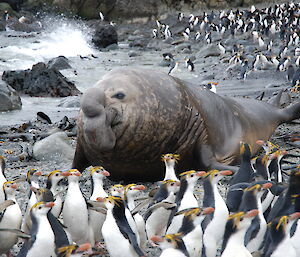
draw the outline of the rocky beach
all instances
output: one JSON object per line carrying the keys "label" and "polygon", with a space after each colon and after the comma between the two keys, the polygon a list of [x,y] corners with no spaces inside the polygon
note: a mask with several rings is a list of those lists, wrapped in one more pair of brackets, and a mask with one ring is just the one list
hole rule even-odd
{"label": "rocky beach", "polygon": [[[65,170],[70,168],[75,150],[77,130],[76,123],[82,93],[91,87],[109,71],[123,67],[139,68],[143,67],[162,71],[189,83],[197,85],[199,90],[213,82],[216,86],[216,93],[222,96],[253,98],[268,102],[282,90],[281,105],[283,107],[299,100],[298,82],[300,75],[288,78],[288,65],[293,65],[295,71],[300,68],[297,62],[300,55],[299,42],[299,28],[291,43],[288,32],[282,39],[281,26],[277,26],[275,32],[263,32],[263,28],[230,28],[231,17],[237,10],[251,13],[251,2],[240,4],[237,0],[230,7],[226,1],[210,1],[210,6],[194,2],[181,6],[181,1],[172,1],[171,7],[167,2],[160,7],[157,1],[149,1],[152,7],[148,12],[139,10],[141,1],[132,1],[138,5],[130,11],[124,11],[124,1],[117,6],[106,2],[89,12],[91,8],[85,1],[79,8],[71,6],[72,14],[53,14],[52,9],[61,11],[67,6],[52,6],[51,13],[38,12],[41,1],[26,1],[25,5],[9,8],[10,19],[0,22],[0,101],[0,150],[0,154],[6,158],[5,174],[8,180],[24,177],[29,169],[36,169],[46,173],[56,169]],[[288,153],[283,160],[283,169],[288,170],[299,163],[299,119],[292,122],[280,125],[270,140]],[[25,210],[29,188],[26,183],[20,183],[22,190],[16,194],[20,206]],[[81,178],[81,187],[85,196],[89,199],[91,192],[91,184],[89,176],[86,171]],[[266,7],[276,5],[267,3],[256,4],[256,11],[262,11],[262,17],[267,17],[269,13],[264,13]],[[159,256],[160,250],[149,245],[146,251],[147,256]],[[155,183],[143,183],[146,187],[144,195],[157,186]],[[105,189],[109,189],[111,185],[123,182],[105,180]],[[191,29],[191,13],[200,19]],[[221,193],[226,195],[227,181],[220,183]],[[204,192],[199,186],[195,192],[200,202]],[[278,70],[279,61],[289,60],[284,68]],[[244,13],[241,19],[247,25],[260,21],[248,21]],[[182,7],[184,17],[179,19],[177,9]],[[8,6],[0,5],[1,18]],[[99,11],[104,12],[105,20],[99,18]],[[21,242],[14,247],[14,253],[18,252]],[[194,69],[188,68],[188,59],[192,62]],[[27,17],[27,22],[20,22],[21,17]],[[288,46],[286,52],[281,52],[284,45]],[[272,55],[277,58],[278,63],[272,61]],[[40,185],[44,184],[44,178],[40,178]],[[294,16],[299,17],[300,12],[296,11]],[[171,34],[167,36],[167,25]],[[263,43],[259,42],[259,37],[263,38]],[[171,69],[177,63],[178,68]],[[227,29],[222,32],[222,25]],[[257,37],[253,31],[260,33]],[[131,13],[136,12],[136,18]]]}

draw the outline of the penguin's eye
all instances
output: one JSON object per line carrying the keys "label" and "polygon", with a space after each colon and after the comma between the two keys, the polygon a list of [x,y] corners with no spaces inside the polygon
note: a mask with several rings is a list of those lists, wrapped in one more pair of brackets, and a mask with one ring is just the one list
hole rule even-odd
{"label": "penguin's eye", "polygon": [[42,209],[41,205],[40,207],[39,205],[38,209]]}
{"label": "penguin's eye", "polygon": [[57,174],[56,172],[55,176],[59,176],[58,172]]}
{"label": "penguin's eye", "polygon": [[174,183],[169,184],[172,186],[174,186]]}
{"label": "penguin's eye", "polygon": [[194,177],[194,174],[191,174],[190,177]]}
{"label": "penguin's eye", "polygon": [[124,99],[125,95],[124,93],[118,92],[120,93],[116,93],[116,94],[112,96],[112,98],[116,98],[120,100]]}
{"label": "penguin's eye", "polygon": [[171,242],[171,240],[169,239],[167,239],[167,242]]}

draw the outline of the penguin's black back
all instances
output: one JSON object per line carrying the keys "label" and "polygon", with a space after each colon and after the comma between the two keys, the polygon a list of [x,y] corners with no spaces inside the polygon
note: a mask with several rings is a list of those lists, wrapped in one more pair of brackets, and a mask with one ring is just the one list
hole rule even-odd
{"label": "penguin's black back", "polygon": [[23,245],[20,251],[17,256],[18,257],[26,257],[28,253],[28,252],[31,248],[36,240],[36,237],[38,229],[39,224],[38,223],[36,218],[31,213],[32,226],[30,232],[30,234],[31,238],[23,244]]}
{"label": "penguin's black back", "polygon": [[117,224],[120,231],[124,237],[125,238],[129,240],[130,244],[131,244],[138,255],[139,256],[144,256],[144,254],[140,248],[138,244],[137,239],[135,234],[132,230],[129,224],[125,214],[125,204],[118,201],[115,205],[112,211],[112,212]]}

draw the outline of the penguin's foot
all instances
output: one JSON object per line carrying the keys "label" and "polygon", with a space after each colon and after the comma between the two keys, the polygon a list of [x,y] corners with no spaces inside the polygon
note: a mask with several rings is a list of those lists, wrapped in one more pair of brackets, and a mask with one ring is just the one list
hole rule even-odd
{"label": "penguin's foot", "polygon": [[97,250],[100,250],[105,249],[105,243],[103,242],[95,242],[94,248]]}

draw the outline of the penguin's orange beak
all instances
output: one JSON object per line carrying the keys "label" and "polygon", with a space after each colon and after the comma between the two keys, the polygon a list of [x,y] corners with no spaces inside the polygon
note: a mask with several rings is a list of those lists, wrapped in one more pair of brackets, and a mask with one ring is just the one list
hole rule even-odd
{"label": "penguin's orange beak", "polygon": [[203,214],[206,215],[211,213],[214,212],[215,209],[212,207],[208,207],[204,209],[203,210]]}
{"label": "penguin's orange beak", "polygon": [[153,236],[152,238],[151,236],[151,241],[155,243],[158,243],[163,241],[163,238],[158,236]]}
{"label": "penguin's orange beak", "polygon": [[245,218],[246,216],[248,218],[257,216],[259,212],[258,209],[254,209],[249,211],[245,214]]}
{"label": "penguin's orange beak", "polygon": [[264,145],[265,142],[262,140],[257,140],[256,143],[257,144],[261,146]]}
{"label": "penguin's orange beak", "polygon": [[271,183],[267,183],[263,184],[262,188],[264,189],[268,189],[272,187],[274,185]]}
{"label": "penguin's orange beak", "polygon": [[291,213],[290,218],[291,220],[295,220],[299,218],[300,218],[300,212],[296,212],[292,214]]}
{"label": "penguin's orange beak", "polygon": [[13,184],[12,183],[11,188],[16,189],[18,188],[17,184]]}
{"label": "penguin's orange beak", "polygon": [[228,176],[233,175],[233,172],[230,170],[224,170],[219,173],[224,176]]}
{"label": "penguin's orange beak", "polygon": [[82,244],[77,248],[76,252],[83,252],[87,251],[91,249],[91,244],[89,243],[84,243],[86,244]]}
{"label": "penguin's orange beak", "polygon": [[52,207],[56,204],[54,202],[48,202],[44,205],[47,207],[53,208]]}
{"label": "penguin's orange beak", "polygon": [[96,200],[96,201],[101,202],[105,202],[105,198],[101,197],[97,197]]}
{"label": "penguin's orange beak", "polygon": [[136,190],[140,190],[139,191],[145,190],[146,187],[143,185],[137,185],[133,188]]}
{"label": "penguin's orange beak", "polygon": [[42,174],[42,172],[40,171],[36,171],[36,172],[32,174],[36,176],[41,176]]}
{"label": "penguin's orange beak", "polygon": [[108,176],[110,176],[110,173],[107,171],[105,170],[101,172],[101,174],[107,177]]}
{"label": "penguin's orange beak", "polygon": [[196,176],[202,177],[206,175],[206,172],[204,171],[200,171],[196,173]]}

